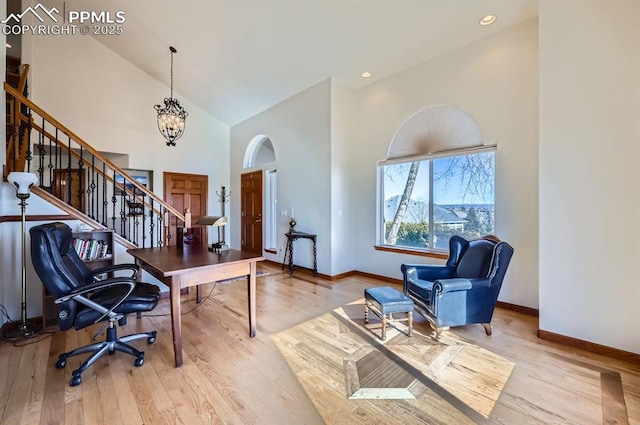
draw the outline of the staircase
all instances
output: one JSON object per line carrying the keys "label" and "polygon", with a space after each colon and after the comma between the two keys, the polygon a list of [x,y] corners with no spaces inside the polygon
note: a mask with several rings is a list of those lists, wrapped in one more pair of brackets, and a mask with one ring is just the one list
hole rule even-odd
{"label": "staircase", "polygon": [[113,229],[114,240],[127,248],[170,245],[171,239],[170,225],[181,227],[185,221],[184,214],[171,206],[42,109],[28,99],[25,93],[28,65],[23,65],[15,88],[8,79],[4,86],[7,102],[7,165],[2,179],[11,171],[26,171],[35,173],[38,177],[38,185],[31,191],[94,229]]}

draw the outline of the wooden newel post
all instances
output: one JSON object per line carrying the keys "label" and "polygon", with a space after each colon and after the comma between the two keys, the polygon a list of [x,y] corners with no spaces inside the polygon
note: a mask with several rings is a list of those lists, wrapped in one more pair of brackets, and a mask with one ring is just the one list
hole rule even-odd
{"label": "wooden newel post", "polygon": [[184,228],[191,228],[191,217],[192,215],[189,208],[187,208],[184,213],[185,219],[184,224]]}
{"label": "wooden newel post", "polygon": [[170,219],[168,211],[165,210],[163,214],[163,227],[164,225],[163,234],[164,234],[163,238],[164,244],[163,242],[164,247],[169,245],[169,233]]}

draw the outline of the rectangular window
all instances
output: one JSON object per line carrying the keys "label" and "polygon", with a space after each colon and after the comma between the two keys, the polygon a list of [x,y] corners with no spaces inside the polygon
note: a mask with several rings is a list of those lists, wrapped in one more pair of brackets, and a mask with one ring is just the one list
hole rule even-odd
{"label": "rectangular window", "polygon": [[266,206],[265,211],[266,215],[265,219],[266,227],[265,231],[266,239],[265,244],[266,248],[277,252],[277,181],[277,173],[276,169],[266,170]]}
{"label": "rectangular window", "polygon": [[449,239],[456,234],[469,239],[477,238],[494,232],[495,147],[445,156],[439,155],[416,157],[402,162],[392,161],[381,162],[379,166],[380,192],[378,204],[381,227],[378,232],[380,245],[393,246],[412,249],[443,251],[448,250]]}

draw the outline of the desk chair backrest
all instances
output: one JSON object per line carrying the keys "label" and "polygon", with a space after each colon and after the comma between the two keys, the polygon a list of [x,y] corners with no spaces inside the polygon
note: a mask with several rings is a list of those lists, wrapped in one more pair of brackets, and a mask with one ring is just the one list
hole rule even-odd
{"label": "desk chair backrest", "polygon": [[[69,226],[60,222],[56,222],[35,226],[30,229],[31,243],[31,257],[34,268],[46,288],[56,299],[69,294],[73,290],[87,283],[91,283],[91,272],[78,256],[72,244],[72,232]],[[68,329],[73,323],[76,311],[76,301],[69,301],[59,305],[59,310],[66,312],[59,316],[59,325],[62,330]]]}

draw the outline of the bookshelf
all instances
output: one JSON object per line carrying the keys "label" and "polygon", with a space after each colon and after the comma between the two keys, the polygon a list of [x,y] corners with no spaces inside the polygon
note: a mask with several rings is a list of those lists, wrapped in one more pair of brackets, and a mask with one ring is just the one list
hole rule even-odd
{"label": "bookshelf", "polygon": [[[92,270],[114,264],[113,245],[113,232],[110,230],[90,230],[84,231],[73,232],[73,245],[76,251],[88,268]],[[57,326],[57,317],[58,311],[52,295],[44,287],[43,292],[43,329],[48,330],[54,330]]]}

